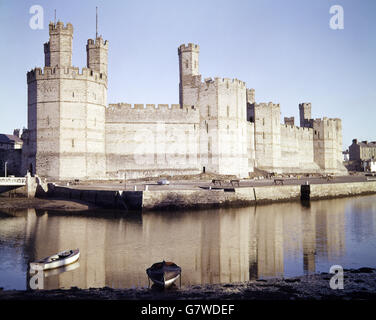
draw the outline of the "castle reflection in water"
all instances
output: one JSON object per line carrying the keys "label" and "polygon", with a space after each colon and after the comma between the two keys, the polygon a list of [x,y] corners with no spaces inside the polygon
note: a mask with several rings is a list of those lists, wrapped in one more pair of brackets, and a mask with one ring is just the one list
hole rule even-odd
{"label": "castle reflection in water", "polygon": [[[327,261],[334,261],[345,253],[345,226],[348,198],[312,202],[307,206],[303,206],[299,203],[286,203],[235,209],[224,209],[189,212],[152,212],[141,215],[121,216],[92,213],[91,215],[61,214],[30,209],[26,212],[2,213],[0,224],[0,240],[13,241],[12,246],[21,248],[25,272],[28,261],[43,257],[67,248],[80,248],[81,255],[78,267],[71,271],[49,276],[44,279],[45,288],[49,289],[76,286],[81,288],[100,287],[107,286],[117,288],[123,288],[148,285],[145,269],[153,263],[164,259],[173,261],[182,267],[182,284],[193,284],[238,282],[267,277],[286,276],[286,265],[294,263],[293,269],[301,269],[300,273],[314,273],[318,260]],[[375,209],[374,201],[356,201],[358,211],[364,210],[373,212],[369,221],[364,221],[356,215],[352,216],[352,228],[368,228],[373,235],[376,233]]]}

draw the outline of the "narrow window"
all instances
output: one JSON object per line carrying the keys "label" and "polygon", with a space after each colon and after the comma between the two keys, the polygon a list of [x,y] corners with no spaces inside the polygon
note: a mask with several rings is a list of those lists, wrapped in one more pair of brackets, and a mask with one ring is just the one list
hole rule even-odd
{"label": "narrow window", "polygon": [[229,106],[227,104],[227,117],[229,117]]}
{"label": "narrow window", "polygon": [[74,97],[74,92],[72,92],[72,97]]}
{"label": "narrow window", "polygon": [[72,147],[73,149],[75,145],[74,144],[74,139],[72,139]]}
{"label": "narrow window", "polygon": [[210,117],[210,107],[208,104],[207,109],[207,116]]}
{"label": "narrow window", "polygon": [[208,123],[206,123],[206,130],[208,134]]}

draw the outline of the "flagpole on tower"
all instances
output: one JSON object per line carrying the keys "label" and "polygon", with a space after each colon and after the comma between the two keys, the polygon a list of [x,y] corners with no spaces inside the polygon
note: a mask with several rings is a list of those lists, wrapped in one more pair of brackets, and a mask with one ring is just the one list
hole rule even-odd
{"label": "flagpole on tower", "polygon": [[96,7],[96,38],[98,38],[98,10],[97,9],[99,8]]}

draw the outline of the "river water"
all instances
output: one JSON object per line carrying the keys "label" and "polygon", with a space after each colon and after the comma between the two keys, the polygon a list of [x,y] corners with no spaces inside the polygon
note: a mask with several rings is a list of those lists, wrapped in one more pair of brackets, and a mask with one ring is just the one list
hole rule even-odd
{"label": "river water", "polygon": [[200,211],[154,212],[127,215],[106,211],[91,211],[86,213],[42,211],[33,209],[0,211],[0,287],[7,289],[27,289],[31,278],[28,268],[29,262],[66,249],[80,248],[80,260],[66,269],[57,269],[44,273],[43,288],[48,289],[77,287],[82,288],[98,287],[129,288],[149,286],[145,269],[155,262],[163,260],[173,261],[182,267],[182,285],[196,284],[238,282],[269,277],[289,277],[318,272],[329,272],[331,265],[340,265],[345,268],[376,267],[376,195],[316,201],[304,206],[298,202],[283,203],[253,207],[230,209],[217,209]]}

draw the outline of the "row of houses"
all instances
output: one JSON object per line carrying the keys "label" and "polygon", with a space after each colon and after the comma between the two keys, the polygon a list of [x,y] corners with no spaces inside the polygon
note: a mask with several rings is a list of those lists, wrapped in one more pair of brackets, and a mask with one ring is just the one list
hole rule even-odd
{"label": "row of houses", "polygon": [[376,141],[358,141],[358,139],[353,139],[351,144],[347,150],[343,152],[344,157],[344,161],[346,161],[351,165],[347,168],[349,169],[365,171],[376,172]]}
{"label": "row of houses", "polygon": [[0,176],[7,176],[11,175],[20,176],[21,170],[21,166],[23,141],[21,138],[22,131],[19,129],[15,129],[13,134],[0,134]]}

